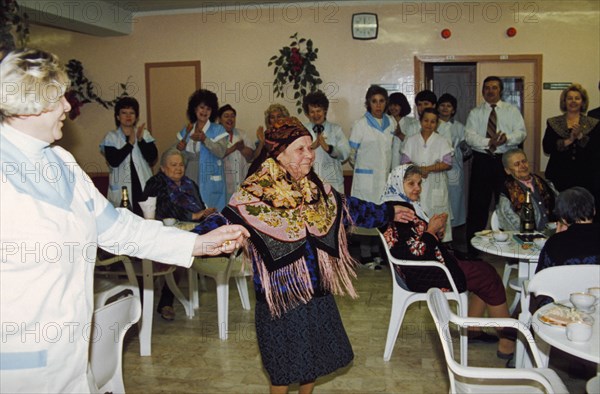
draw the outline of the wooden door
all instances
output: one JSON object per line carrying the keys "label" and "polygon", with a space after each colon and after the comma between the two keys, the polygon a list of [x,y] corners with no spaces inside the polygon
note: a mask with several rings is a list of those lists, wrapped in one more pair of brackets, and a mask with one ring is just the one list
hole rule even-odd
{"label": "wooden door", "polygon": [[200,88],[200,61],[189,61],[185,62],[146,63],[145,67],[148,126],[156,140],[159,156],[167,149],[175,144],[177,132],[188,122],[186,115],[187,103],[190,96],[194,91]]}

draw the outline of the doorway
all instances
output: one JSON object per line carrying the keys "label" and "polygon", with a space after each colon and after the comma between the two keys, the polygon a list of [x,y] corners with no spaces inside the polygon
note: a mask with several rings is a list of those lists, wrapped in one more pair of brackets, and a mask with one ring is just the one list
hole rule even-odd
{"label": "doorway", "polygon": [[145,63],[147,115],[147,126],[156,140],[156,144],[160,155],[177,142],[176,134],[188,121],[186,117],[187,104],[189,96],[200,87],[200,61],[186,61],[182,62]]}
{"label": "doorway", "polygon": [[495,75],[501,78],[505,84],[505,88],[502,100],[518,106],[524,118],[527,135],[523,148],[529,159],[532,172],[540,173],[541,162],[541,102],[542,70],[542,55],[488,56],[415,56],[415,85],[421,89],[428,88],[434,91],[438,95],[447,92],[457,96],[459,109],[456,118],[464,124],[470,110],[484,101],[480,91],[486,76]]}

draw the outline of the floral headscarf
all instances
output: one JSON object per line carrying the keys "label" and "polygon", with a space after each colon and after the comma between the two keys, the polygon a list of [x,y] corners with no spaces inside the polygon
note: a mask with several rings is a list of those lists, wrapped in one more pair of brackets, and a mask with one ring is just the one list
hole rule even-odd
{"label": "floral headscarf", "polygon": [[416,202],[411,200],[406,196],[403,185],[404,177],[406,172],[409,168],[414,166],[414,164],[405,164],[395,167],[388,177],[385,190],[380,200],[380,203],[391,201],[404,202],[411,204],[418,216],[427,222],[430,220],[418,201]]}
{"label": "floral headscarf", "polygon": [[300,137],[307,136],[312,137],[310,133],[296,117],[290,117],[282,120],[265,131],[265,145],[269,153],[269,157],[276,158],[281,153],[293,142]]}

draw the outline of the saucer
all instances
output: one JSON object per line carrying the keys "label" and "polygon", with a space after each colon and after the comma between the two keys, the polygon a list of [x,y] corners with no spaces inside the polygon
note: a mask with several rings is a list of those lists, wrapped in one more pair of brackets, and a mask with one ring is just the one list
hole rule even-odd
{"label": "saucer", "polygon": [[580,312],[588,314],[596,312],[595,311],[595,306],[590,306],[592,307],[584,309],[582,308],[575,308],[575,310]]}

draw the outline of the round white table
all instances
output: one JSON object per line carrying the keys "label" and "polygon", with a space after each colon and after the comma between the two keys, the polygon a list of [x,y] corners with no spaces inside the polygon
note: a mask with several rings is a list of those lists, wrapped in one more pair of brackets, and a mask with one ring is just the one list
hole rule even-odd
{"label": "round white table", "polygon": [[523,245],[517,242],[513,237],[516,232],[505,231],[509,234],[509,238],[507,242],[501,242],[495,241],[491,234],[484,236],[476,236],[471,239],[472,246],[481,251],[490,254],[503,257],[518,259],[519,265],[518,276],[520,280],[529,279],[533,276],[537,267],[540,251],[541,250],[531,244],[527,244],[528,248],[523,248]]}
{"label": "round white table", "polygon": [[[539,316],[552,308],[557,306],[553,304],[548,304],[538,310],[533,316],[531,325],[538,338],[550,345],[575,356],[595,363],[600,363],[600,308],[597,307],[595,313],[591,314],[594,319],[594,323],[592,328],[593,332],[590,340],[586,342],[574,342],[567,339],[565,327],[550,325],[543,323],[539,320]],[[562,301],[561,304],[570,305],[569,301]]]}

